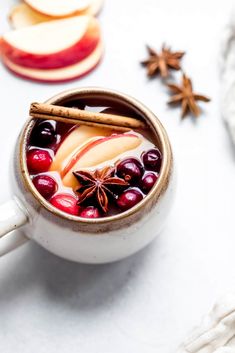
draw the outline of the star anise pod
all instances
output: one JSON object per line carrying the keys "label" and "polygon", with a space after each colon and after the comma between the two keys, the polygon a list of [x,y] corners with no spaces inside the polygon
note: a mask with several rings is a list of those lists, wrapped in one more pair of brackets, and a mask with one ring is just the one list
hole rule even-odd
{"label": "star anise pod", "polygon": [[163,44],[161,53],[158,54],[155,50],[148,46],[147,45],[147,49],[149,56],[150,57],[146,60],[141,62],[141,64],[147,68],[147,74],[149,77],[153,77],[159,73],[164,78],[168,77],[169,75],[169,69],[172,69],[177,70],[181,69],[180,60],[186,52],[173,52],[170,47],[167,47]]}
{"label": "star anise pod", "polygon": [[182,77],[182,81],[181,85],[177,85],[173,83],[171,83],[167,84],[167,85],[173,94],[168,104],[181,104],[182,110],[181,117],[183,118],[188,114],[186,113],[191,112],[195,117],[199,116],[200,112],[201,112],[199,107],[196,102],[197,101],[209,102],[210,100],[211,99],[203,95],[199,94],[193,92],[193,87],[191,79],[189,78],[188,78],[184,73]]}
{"label": "star anise pod", "polygon": [[108,194],[114,198],[116,196],[112,189],[119,188],[126,188],[129,184],[125,180],[118,177],[114,176],[115,169],[111,167],[105,167],[94,171],[77,171],[73,173],[77,179],[80,185],[77,191],[79,194],[79,199],[78,204],[82,203],[88,199],[95,198],[98,204],[105,214],[108,210],[108,205],[109,201]]}

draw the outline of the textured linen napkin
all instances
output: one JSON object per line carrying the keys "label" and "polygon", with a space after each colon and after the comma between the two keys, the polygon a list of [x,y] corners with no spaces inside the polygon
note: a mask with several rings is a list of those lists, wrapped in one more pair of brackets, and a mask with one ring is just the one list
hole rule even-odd
{"label": "textured linen napkin", "polygon": [[222,43],[221,57],[222,81],[222,113],[234,144],[235,146],[235,12],[231,15],[231,19],[225,30],[223,34]]}
{"label": "textured linen napkin", "polygon": [[196,328],[191,335],[182,345],[176,353],[235,353],[235,291],[219,300],[212,310],[203,320],[199,328]]}

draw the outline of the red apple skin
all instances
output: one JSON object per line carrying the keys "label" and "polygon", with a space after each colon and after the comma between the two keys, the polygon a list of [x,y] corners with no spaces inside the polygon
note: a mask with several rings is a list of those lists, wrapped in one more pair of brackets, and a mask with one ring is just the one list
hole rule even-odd
{"label": "red apple skin", "polygon": [[65,83],[73,81],[81,78],[87,75],[97,68],[101,62],[103,58],[103,54],[102,54],[98,61],[95,64],[95,65],[90,68],[82,73],[83,74],[76,75],[73,77],[68,78],[64,79],[60,79],[56,80],[56,79],[51,80],[41,79],[30,77],[26,75],[21,74],[17,72],[16,72],[9,67],[7,65],[4,61],[4,57],[3,59],[3,63],[7,70],[13,74],[17,77],[30,81],[31,81],[39,83],[54,84]]}
{"label": "red apple skin", "polygon": [[0,47],[1,53],[9,59],[9,60],[17,65],[29,68],[36,69],[53,69],[62,68],[67,66],[72,65],[84,59],[91,54],[96,47],[101,37],[100,29],[97,20],[92,18],[90,22],[87,30],[83,37],[74,45],[66,49],[53,54],[45,55],[30,54],[17,48],[15,48],[2,38],[0,42]]}

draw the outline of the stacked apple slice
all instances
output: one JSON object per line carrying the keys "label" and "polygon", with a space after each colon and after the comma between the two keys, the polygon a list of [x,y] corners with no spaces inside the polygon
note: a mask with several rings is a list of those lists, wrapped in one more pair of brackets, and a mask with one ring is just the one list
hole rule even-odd
{"label": "stacked apple slice", "polygon": [[[4,63],[9,70],[19,76],[41,82],[62,82],[77,78],[84,75],[96,67],[100,60],[102,55],[102,48],[100,28],[97,19],[90,15],[77,15],[77,13],[89,13],[92,0],[58,0],[55,7],[55,0],[27,0],[27,4],[18,5],[24,8],[28,15],[30,11],[38,16],[45,16],[50,19],[46,21],[26,21],[29,25],[16,25],[17,29],[9,32],[2,36],[0,43],[1,56]],[[21,15],[21,23],[24,22]]]}
{"label": "stacked apple slice", "polygon": [[57,152],[51,166],[50,170],[59,172],[64,185],[68,187],[77,188],[78,183],[73,174],[73,171],[96,166],[108,162],[109,166],[112,160],[117,159],[122,155],[128,151],[134,150],[140,146],[143,141],[140,135],[133,133],[110,134],[110,130],[99,128],[80,126],[71,132],[63,142]]}
{"label": "stacked apple slice", "polygon": [[43,22],[47,22],[56,18],[64,18],[69,16],[78,15],[91,15],[95,16],[98,14],[102,7],[104,0],[61,0],[56,2],[56,7],[54,0],[25,0],[25,2],[14,6],[11,10],[9,15],[9,19],[10,23],[14,29],[18,29]]}

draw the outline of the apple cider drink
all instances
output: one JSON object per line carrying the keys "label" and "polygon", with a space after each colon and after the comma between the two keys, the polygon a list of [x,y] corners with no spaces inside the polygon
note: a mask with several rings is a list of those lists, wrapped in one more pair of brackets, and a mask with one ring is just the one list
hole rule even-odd
{"label": "apple cider drink", "polygon": [[[140,202],[149,192],[157,181],[161,170],[162,154],[158,147],[152,142],[150,133],[142,130],[122,132],[103,127],[78,125],[50,120],[37,120],[32,130],[27,147],[27,166],[32,182],[39,193],[53,206],[66,213],[85,218],[93,218],[106,217],[126,211]],[[125,113],[117,106],[101,106],[92,100],[85,103],[79,101],[73,102],[70,106],[91,111],[102,112],[110,112],[121,115]]]}

